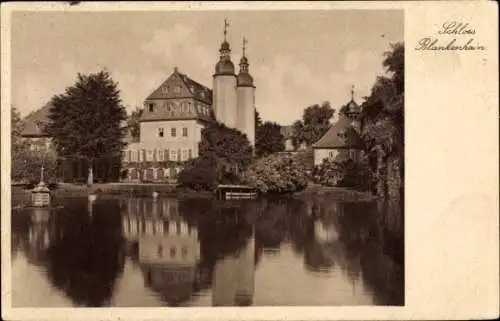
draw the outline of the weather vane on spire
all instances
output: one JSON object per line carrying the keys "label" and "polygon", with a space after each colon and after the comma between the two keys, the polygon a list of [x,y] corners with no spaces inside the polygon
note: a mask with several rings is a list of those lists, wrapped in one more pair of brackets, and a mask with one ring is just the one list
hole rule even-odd
{"label": "weather vane on spire", "polygon": [[246,45],[248,42],[246,38],[244,36],[243,38],[243,56],[245,56],[246,46]]}
{"label": "weather vane on spire", "polygon": [[224,19],[224,39],[226,42],[227,28],[229,27],[229,23],[228,23],[227,19]]}

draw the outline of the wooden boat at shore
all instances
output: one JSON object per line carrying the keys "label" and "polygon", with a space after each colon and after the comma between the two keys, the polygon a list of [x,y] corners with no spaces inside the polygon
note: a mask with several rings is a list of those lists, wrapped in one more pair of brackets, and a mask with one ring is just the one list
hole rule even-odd
{"label": "wooden boat at shore", "polygon": [[215,191],[216,198],[220,200],[227,200],[256,199],[258,196],[257,190],[252,187],[244,185],[218,185]]}

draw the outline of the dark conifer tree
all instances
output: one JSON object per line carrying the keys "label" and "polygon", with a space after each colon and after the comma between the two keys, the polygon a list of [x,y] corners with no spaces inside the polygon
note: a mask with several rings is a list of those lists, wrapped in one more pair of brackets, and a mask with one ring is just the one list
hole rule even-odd
{"label": "dark conifer tree", "polygon": [[49,113],[50,122],[45,128],[46,133],[52,137],[59,156],[67,162],[81,162],[88,170],[88,183],[93,184],[93,169],[101,168],[101,176],[105,181],[113,168],[116,173],[116,168],[119,164],[124,144],[123,139],[125,131],[121,124],[127,117],[125,109],[121,102],[119,89],[107,71],[100,72],[87,75],[78,74],[78,78],[75,84],[67,88],[64,94],[54,96],[51,102],[53,106]]}

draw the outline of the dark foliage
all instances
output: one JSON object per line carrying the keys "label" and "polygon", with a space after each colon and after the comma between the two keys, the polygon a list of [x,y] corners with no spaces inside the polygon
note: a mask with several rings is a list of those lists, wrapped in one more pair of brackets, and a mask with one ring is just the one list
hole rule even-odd
{"label": "dark foliage", "polygon": [[262,124],[256,126],[256,137],[255,148],[257,157],[261,157],[269,155],[276,152],[284,151],[285,147],[285,141],[284,137],[281,133],[281,126],[274,122],[269,122],[267,121]]}
{"label": "dark foliage", "polygon": [[237,183],[240,172],[246,169],[252,160],[253,155],[253,151],[248,140],[245,135],[235,129],[230,128],[220,123],[210,123],[202,131],[202,138],[199,147],[199,151],[200,157],[187,163],[184,169],[179,175],[179,184],[184,187],[192,188],[198,190],[211,190],[219,184],[232,183]]}
{"label": "dark foliage", "polygon": [[75,84],[67,88],[64,94],[54,96],[51,102],[52,106],[48,116],[50,121],[44,129],[46,134],[53,138],[53,142],[59,156],[69,161],[80,160],[86,160],[93,164],[104,159],[118,159],[125,144],[122,139],[125,133],[121,123],[126,120],[126,112],[121,102],[120,95],[117,85],[106,71],[101,71],[97,73],[86,75],[78,74],[78,78]]}
{"label": "dark foliage", "polygon": [[292,140],[295,148],[298,148],[301,143],[306,143],[307,147],[313,144],[321,138],[328,130],[330,126],[330,119],[333,117],[335,110],[331,107],[329,102],[323,102],[321,106],[317,104],[312,106],[307,107],[304,111],[302,119],[297,121],[293,124],[294,134]]}

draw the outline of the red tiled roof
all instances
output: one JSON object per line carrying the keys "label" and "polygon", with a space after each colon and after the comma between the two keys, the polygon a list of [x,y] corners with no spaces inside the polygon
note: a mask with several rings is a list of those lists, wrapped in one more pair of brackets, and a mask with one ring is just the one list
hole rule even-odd
{"label": "red tiled roof", "polygon": [[21,136],[26,137],[45,137],[42,132],[44,124],[50,121],[48,117],[49,111],[52,106],[49,102],[41,108],[33,112],[26,116],[23,120],[23,131],[21,132]]}
{"label": "red tiled roof", "polygon": [[326,133],[317,142],[312,145],[313,148],[331,149],[342,148],[362,148],[363,142],[360,136],[352,126],[349,120],[342,116],[336,123],[332,125]]}

